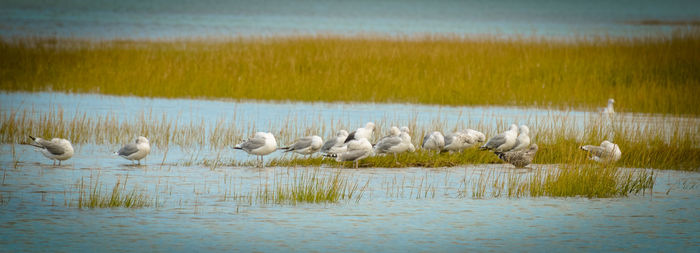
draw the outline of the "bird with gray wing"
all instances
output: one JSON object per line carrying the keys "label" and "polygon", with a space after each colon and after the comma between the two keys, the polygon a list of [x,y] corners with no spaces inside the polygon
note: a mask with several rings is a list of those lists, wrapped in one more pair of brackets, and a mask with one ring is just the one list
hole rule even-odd
{"label": "bird with gray wing", "polygon": [[136,138],[135,143],[129,143],[123,146],[121,149],[114,153],[114,154],[124,158],[133,162],[135,160],[140,166],[140,160],[144,159],[150,152],[150,144],[148,139],[142,136]]}
{"label": "bird with gray wing", "polygon": [[522,168],[532,163],[534,157],[539,147],[535,144],[532,144],[528,149],[515,151],[499,152],[498,151],[494,152],[502,161],[509,163],[513,165],[517,168]]}
{"label": "bird with gray wing", "polygon": [[345,130],[339,130],[336,134],[336,136],[328,139],[321,148],[320,152],[324,154],[336,154],[342,152],[344,152],[346,148],[344,143],[346,138],[350,134]]}
{"label": "bird with gray wing", "polygon": [[589,158],[592,160],[603,163],[608,162],[614,162],[618,161],[621,157],[621,151],[618,145],[606,140],[601,143],[601,146],[589,145],[579,146],[580,149],[588,152],[591,157]]}
{"label": "bird with gray wing", "polygon": [[283,152],[293,152],[304,155],[310,155],[320,150],[323,144],[323,140],[318,136],[314,135],[312,136],[308,136],[301,138],[297,140],[290,146],[281,148],[281,150],[286,150]]}
{"label": "bird with gray wing", "polygon": [[71,144],[68,140],[59,138],[54,138],[49,141],[41,138],[37,138],[32,136],[28,136],[32,139],[33,143],[29,144],[37,148],[36,150],[42,153],[46,157],[52,160],[55,166],[57,160],[60,167],[62,161],[69,159],[73,156],[74,150]]}
{"label": "bird with gray wing", "polygon": [[514,146],[511,150],[507,150],[510,151],[514,151],[523,150],[527,148],[530,144],[529,129],[530,128],[525,125],[521,125],[520,128],[520,132],[516,139],[516,142]]}
{"label": "bird with gray wing", "polygon": [[518,133],[518,127],[515,123],[510,126],[510,129],[491,138],[479,149],[482,150],[491,150],[501,152],[509,151],[511,149],[515,146],[516,141]]}
{"label": "bird with gray wing", "polygon": [[256,155],[259,159],[259,167],[264,167],[264,160],[263,156],[269,154],[273,152],[277,149],[277,143],[275,138],[273,134],[268,132],[256,132],[253,137],[235,146],[234,149],[242,150],[250,154]]}
{"label": "bird with gray wing", "polygon": [[341,162],[350,161],[354,161],[354,167],[357,168],[359,167],[359,160],[363,159],[372,154],[373,148],[370,142],[366,138],[362,138],[358,140],[353,140],[347,143],[347,149],[345,152],[341,153],[336,156],[336,161]]}
{"label": "bird with gray wing", "polygon": [[430,133],[423,138],[422,148],[428,150],[433,150],[437,152],[438,153],[445,148],[445,139],[442,133],[438,132],[439,131],[435,131]]}

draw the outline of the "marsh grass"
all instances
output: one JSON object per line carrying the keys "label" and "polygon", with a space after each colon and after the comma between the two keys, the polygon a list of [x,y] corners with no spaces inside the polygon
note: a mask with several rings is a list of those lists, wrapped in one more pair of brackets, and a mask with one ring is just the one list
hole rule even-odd
{"label": "marsh grass", "polygon": [[337,203],[341,201],[360,201],[366,188],[369,184],[369,180],[364,183],[339,170],[329,172],[318,168],[310,169],[288,170],[287,174],[281,175],[275,174],[271,181],[267,180],[258,187],[254,199],[261,204],[290,204],[294,205],[300,203]]}
{"label": "marsh grass", "polygon": [[[628,116],[620,115],[609,117],[594,113],[575,117],[567,113],[553,113],[545,116],[533,116],[525,115],[514,121],[531,126],[531,143],[537,143],[540,148],[533,162],[537,164],[557,164],[567,161],[580,160],[586,162],[586,153],[580,150],[579,146],[589,144],[599,145],[604,139],[618,144],[623,153],[621,160],[615,164],[622,167],[688,170],[700,170],[700,139],[697,135],[700,126],[698,119],[667,116]],[[75,112],[74,116],[68,116],[60,109],[39,113],[29,110],[17,112],[0,112],[0,141],[4,143],[28,143],[28,135],[59,137],[70,139],[75,145],[85,143],[120,145],[133,141],[134,136],[146,134],[153,144],[167,153],[172,144],[187,150],[188,157],[183,157],[178,164],[187,166],[196,164],[206,166],[213,170],[222,166],[254,166],[254,160],[236,160],[226,156],[226,150],[251,135],[255,128],[246,124],[228,124],[222,119],[185,122],[178,118],[171,119],[144,112],[136,119],[118,119],[115,115],[89,116],[85,113]],[[495,115],[483,117],[489,121],[465,122],[450,126],[438,117],[421,123],[414,116],[411,120],[398,122],[384,118],[376,120],[378,127],[371,142],[376,142],[391,125],[412,127],[413,143],[419,149],[414,153],[400,154],[396,163],[393,156],[373,156],[359,162],[361,167],[448,167],[469,164],[502,163],[492,152],[478,151],[475,146],[460,153],[448,153],[434,154],[420,150],[420,142],[425,134],[435,130],[448,132],[469,127],[482,131],[489,137],[505,130],[508,125],[514,122]],[[318,120],[311,124],[291,116],[269,126],[281,147],[302,135],[318,134],[325,138],[332,135],[339,128],[353,129],[349,123],[339,120],[322,121]],[[322,158],[317,154],[309,158],[291,154],[265,160],[272,166],[351,167],[350,163],[338,163],[332,158]]]}
{"label": "marsh grass", "polygon": [[91,175],[87,183],[83,176],[77,184],[77,199],[68,200],[66,206],[81,208],[114,208],[118,207],[129,208],[140,208],[153,206],[157,206],[158,199],[152,199],[143,192],[135,188],[129,190],[125,188],[128,180],[128,175],[122,184],[120,177],[111,189],[103,187],[98,175],[94,179]]}
{"label": "marsh grass", "polygon": [[[576,197],[599,198],[624,197],[652,192],[657,177],[652,170],[640,169],[623,169],[612,166],[588,165],[576,165],[568,164],[553,168],[535,168],[530,171],[491,169],[482,171],[479,175],[471,177],[468,185],[471,185],[471,197],[479,199],[491,197],[495,198],[504,197],[509,198],[532,197]],[[462,187],[460,196],[466,196],[467,187]]]}
{"label": "marsh grass", "polygon": [[[224,98],[285,101],[368,102],[397,102],[446,105],[496,105],[591,109],[605,105],[608,97],[614,97],[624,111],[699,115],[695,94],[700,94],[700,33],[691,27],[667,35],[631,38],[599,37],[581,37],[561,39],[530,37],[499,38],[486,36],[479,38],[462,38],[446,36],[406,37],[379,37],[301,36],[204,40],[190,39],[170,40],[121,40],[91,41],[75,39],[40,38],[0,38],[0,91],[55,91],[153,97]],[[350,89],[354,92],[341,92]]]}

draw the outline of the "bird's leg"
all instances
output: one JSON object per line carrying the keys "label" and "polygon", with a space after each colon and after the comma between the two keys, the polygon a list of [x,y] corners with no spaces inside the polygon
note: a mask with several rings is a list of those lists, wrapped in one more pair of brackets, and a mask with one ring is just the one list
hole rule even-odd
{"label": "bird's leg", "polygon": [[58,161],[58,166],[61,166],[61,160]]}
{"label": "bird's leg", "polygon": [[358,169],[359,167],[359,160],[356,160],[355,163],[355,169]]}

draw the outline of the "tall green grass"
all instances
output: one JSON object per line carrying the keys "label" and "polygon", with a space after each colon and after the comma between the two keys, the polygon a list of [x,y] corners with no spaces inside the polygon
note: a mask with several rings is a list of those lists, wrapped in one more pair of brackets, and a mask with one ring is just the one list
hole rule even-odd
{"label": "tall green grass", "polygon": [[516,170],[498,171],[494,169],[483,171],[480,175],[470,178],[470,184],[466,184],[460,191],[462,196],[466,195],[467,185],[471,185],[471,194],[472,198],[505,197],[509,198],[532,197],[576,197],[599,198],[622,197],[632,195],[652,193],[656,178],[654,171],[642,169],[634,170],[617,168],[613,166],[583,165],[567,164],[552,169],[537,168],[527,174]]}
{"label": "tall green grass", "polygon": [[310,203],[337,203],[342,200],[349,200],[360,201],[366,188],[370,181],[363,183],[340,171],[328,172],[317,168],[312,169],[291,170],[285,175],[277,175],[270,181],[266,180],[263,184],[259,185],[254,198],[259,204],[287,204]]}
{"label": "tall green grass", "polygon": [[78,194],[77,199],[72,199],[65,204],[68,206],[82,208],[114,208],[118,207],[131,208],[138,208],[149,207],[157,204],[158,200],[152,199],[142,192],[135,188],[131,190],[126,190],[126,184],[128,177],[123,184],[119,178],[111,190],[103,187],[98,176],[93,179],[92,175],[87,183],[83,177],[77,185],[77,190]]}
{"label": "tall green grass", "polygon": [[287,101],[399,102],[452,105],[506,105],[589,109],[604,106],[609,97],[615,98],[620,111],[699,115],[696,96],[700,92],[700,31],[690,28],[672,34],[638,38],[589,37],[562,39],[529,38],[525,37],[504,38],[486,37],[465,39],[446,36],[406,37],[364,37],[300,36],[260,38],[237,38],[210,40],[187,39],[167,41],[155,40],[124,40],[90,41],[74,39],[37,38],[0,38],[0,91],[56,91],[156,97],[225,98]]}

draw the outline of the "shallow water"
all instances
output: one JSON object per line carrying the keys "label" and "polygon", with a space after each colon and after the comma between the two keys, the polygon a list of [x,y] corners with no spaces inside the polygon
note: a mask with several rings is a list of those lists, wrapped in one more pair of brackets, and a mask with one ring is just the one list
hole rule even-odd
{"label": "shallow water", "polygon": [[[110,96],[93,94],[70,94],[51,92],[28,93],[20,92],[0,93],[0,113],[7,115],[13,112],[33,112],[29,117],[37,118],[42,113],[62,111],[65,120],[70,120],[76,116],[85,114],[89,117],[102,117],[113,114],[119,121],[139,119],[142,114],[150,115],[152,120],[162,122],[164,118],[176,125],[185,126],[192,124],[204,127],[202,131],[207,136],[212,136],[211,129],[220,122],[227,126],[233,126],[241,131],[239,138],[225,145],[229,148],[258,131],[274,132],[280,146],[290,145],[294,139],[307,135],[316,134],[325,139],[335,135],[338,129],[355,130],[371,120],[377,124],[376,138],[385,135],[390,126],[412,126],[413,141],[417,147],[424,133],[436,130],[449,131],[470,128],[482,131],[486,129],[506,129],[507,123],[528,124],[531,130],[530,135],[535,140],[540,129],[548,127],[552,120],[566,119],[572,130],[582,131],[585,124],[591,120],[600,119],[601,115],[595,112],[514,107],[444,106],[405,104],[270,102],[222,100],[173,99]],[[159,147],[157,138],[146,136],[152,141],[152,154],[147,158],[147,162],[174,163],[203,159],[228,158],[238,161],[254,161],[255,157],[249,156],[244,152],[209,147],[207,143],[202,146],[180,146],[172,144],[167,147]],[[645,114],[616,113],[614,120],[637,124],[641,127],[654,127],[672,136],[675,122],[688,129],[683,134],[699,132],[700,118],[692,117],[685,118]],[[75,146],[77,158],[92,160],[94,155],[81,154],[82,150],[98,149],[102,152],[97,159],[108,156],[119,148],[123,143],[94,147],[89,143]],[[275,152],[265,158],[278,158],[285,155],[281,152]],[[700,146],[700,136],[692,135],[696,143]],[[488,137],[495,133],[484,132]],[[137,136],[129,136],[129,141]]]}
{"label": "shallow water", "polygon": [[[627,250],[696,252],[700,247],[700,212],[700,174],[696,172],[656,171],[657,179],[653,192],[628,197],[605,199],[569,198],[520,198],[490,197],[479,199],[473,198],[474,180],[482,173],[494,170],[498,173],[510,171],[502,165],[484,165],[447,168],[347,169],[340,172],[352,183],[367,185],[359,200],[342,200],[336,204],[271,204],[252,198],[264,186],[274,185],[277,179],[305,173],[312,168],[271,168],[182,166],[195,152],[205,158],[215,155],[242,161],[255,160],[241,151],[178,147],[154,147],[144,166],[132,166],[129,161],[112,155],[119,144],[99,145],[89,143],[75,145],[76,155],[61,166],[51,166],[50,161],[27,145],[0,144],[0,246],[11,251],[127,251],[393,251],[455,251],[486,250],[509,251],[575,250],[598,251]],[[158,99],[44,92],[40,93],[0,93],[0,113],[34,109],[33,117],[52,110],[63,110],[66,119],[83,112],[93,117],[112,113],[120,120],[135,118],[145,112],[175,120],[180,124],[202,121],[211,125],[218,119],[225,119],[230,124],[255,125],[245,133],[268,130],[282,124],[296,122],[301,129],[340,121],[358,127],[371,120],[378,121],[378,125],[415,123],[421,125],[472,125],[495,126],[499,120],[519,122],[555,115],[577,118],[582,122],[590,116],[588,112],[506,107],[450,107],[396,104],[271,103],[250,101],[213,101],[182,99]],[[118,180],[129,190],[137,189],[157,205],[138,209],[116,208],[80,209],[76,206],[80,181],[99,180],[102,191],[108,193]],[[669,119],[653,115],[620,114],[619,117],[653,123]],[[316,173],[325,178],[338,170],[332,167],[322,167]],[[696,118],[683,119],[697,129]],[[325,129],[322,136],[329,136],[335,129]],[[556,167],[535,165],[547,169]],[[531,172],[522,169],[523,176]],[[267,158],[281,155],[277,152]]]}
{"label": "shallow water", "polygon": [[575,1],[571,0],[553,1],[517,1],[513,0],[487,1],[472,0],[464,1],[353,1],[279,0],[257,1],[246,0],[230,1],[215,0],[199,1],[75,1],[71,0],[53,1],[39,1],[5,0],[0,11],[0,35],[5,37],[20,36],[48,36],[102,38],[158,38],[224,36],[258,36],[288,34],[384,34],[395,35],[432,34],[475,35],[484,34],[561,36],[580,35],[597,35],[638,36],[671,31],[673,26],[645,26],[631,25],[625,22],[651,19],[666,20],[692,20],[700,18],[697,11],[700,7],[699,1],[684,0],[656,1],[652,0],[636,1]]}
{"label": "shallow water", "polygon": [[[94,159],[73,158],[71,163],[61,166],[50,166],[48,160],[26,146],[17,146],[17,164],[9,155],[10,145],[1,145],[0,165],[2,172],[0,217],[0,242],[6,251],[84,251],[88,250],[127,251],[232,251],[389,251],[393,252],[486,250],[509,251],[573,250],[600,251],[624,250],[697,252],[700,247],[700,212],[700,174],[695,172],[659,171],[653,192],[624,198],[598,199],[576,198],[472,198],[472,186],[462,184],[486,170],[507,171],[502,165],[493,165],[427,169],[423,168],[341,170],[352,181],[368,185],[360,200],[342,201],[336,204],[317,204],[277,205],[237,199],[231,195],[252,195],[263,185],[274,183],[273,178],[302,173],[310,168],[258,168],[236,167],[211,168],[159,165],[129,166],[127,161],[116,157],[101,157],[96,151]],[[126,184],[126,189],[138,189],[151,198],[158,198],[158,206],[138,209],[117,208],[79,209],[74,206],[78,196],[76,183],[98,179],[105,191],[109,191],[117,179]],[[335,169],[327,167],[319,170],[321,176],[331,175]]]}

